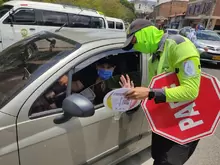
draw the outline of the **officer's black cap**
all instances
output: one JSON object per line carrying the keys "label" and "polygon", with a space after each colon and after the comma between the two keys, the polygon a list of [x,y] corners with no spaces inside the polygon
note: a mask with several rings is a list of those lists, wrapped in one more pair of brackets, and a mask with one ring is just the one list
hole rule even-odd
{"label": "officer's black cap", "polygon": [[152,26],[152,24],[149,20],[143,19],[137,19],[131,23],[128,30],[127,35],[127,39],[125,43],[124,42],[123,50],[129,50],[133,48],[133,44],[131,42],[133,38],[135,33],[140,30],[146,27],[151,26]]}

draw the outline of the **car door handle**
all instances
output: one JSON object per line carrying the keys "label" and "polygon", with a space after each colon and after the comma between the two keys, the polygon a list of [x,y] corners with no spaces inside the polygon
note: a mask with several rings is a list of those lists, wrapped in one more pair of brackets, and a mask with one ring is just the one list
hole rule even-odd
{"label": "car door handle", "polygon": [[35,29],[36,28],[31,28],[28,30],[34,31]]}

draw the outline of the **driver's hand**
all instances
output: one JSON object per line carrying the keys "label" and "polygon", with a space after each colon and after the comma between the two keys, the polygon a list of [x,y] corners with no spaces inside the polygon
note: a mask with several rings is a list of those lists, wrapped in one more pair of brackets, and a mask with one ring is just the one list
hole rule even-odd
{"label": "driver's hand", "polygon": [[60,85],[65,86],[63,85],[67,86],[68,82],[68,76],[65,75],[61,77],[58,81]]}
{"label": "driver's hand", "polygon": [[129,76],[127,74],[126,76],[122,75],[120,78],[120,80],[119,84],[120,84],[122,88],[134,88],[134,84],[133,81],[131,81]]}

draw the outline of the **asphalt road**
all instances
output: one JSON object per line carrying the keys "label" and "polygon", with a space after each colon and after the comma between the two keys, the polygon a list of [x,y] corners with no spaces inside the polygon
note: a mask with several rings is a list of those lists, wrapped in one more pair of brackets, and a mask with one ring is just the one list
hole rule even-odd
{"label": "asphalt road", "polygon": [[[194,154],[193,155],[185,165],[220,165],[220,123],[215,133],[216,134],[201,140],[200,140],[199,144]],[[119,164],[120,165],[152,165],[153,161],[150,154],[150,149],[147,149]],[[217,65],[204,63],[202,66],[202,71],[215,76],[220,80],[220,67],[217,67]]]}

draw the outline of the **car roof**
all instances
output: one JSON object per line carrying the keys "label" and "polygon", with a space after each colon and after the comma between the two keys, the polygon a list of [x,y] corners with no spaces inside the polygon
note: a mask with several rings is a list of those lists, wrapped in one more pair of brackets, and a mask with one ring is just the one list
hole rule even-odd
{"label": "car roof", "polygon": [[88,42],[92,42],[100,40],[116,39],[120,39],[121,38],[126,39],[126,32],[122,31],[114,30],[102,29],[98,29],[78,28],[74,28],[72,29],[62,30],[62,29],[58,32],[54,32],[54,34],[60,35],[64,37],[75,41],[81,44],[88,43]]}
{"label": "car roof", "polygon": [[4,3],[3,5],[11,5],[17,8],[19,7],[26,8],[30,8],[46,10],[61,12],[70,13],[80,13],[82,15],[88,15],[93,16],[100,17],[104,18],[104,16],[100,15],[97,11],[92,9],[82,8],[77,6],[71,5],[60,4],[52,3],[41,2],[27,1],[13,0],[15,1],[9,1]]}

